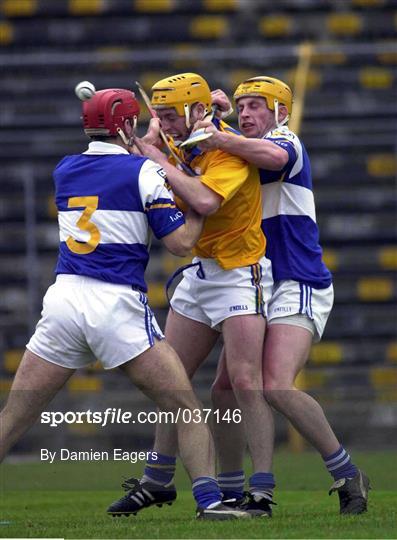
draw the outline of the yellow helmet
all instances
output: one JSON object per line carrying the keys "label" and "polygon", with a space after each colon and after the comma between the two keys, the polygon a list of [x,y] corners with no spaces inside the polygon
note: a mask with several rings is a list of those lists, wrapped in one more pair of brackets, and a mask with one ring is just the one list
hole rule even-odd
{"label": "yellow helmet", "polygon": [[168,77],[157,82],[152,88],[152,94],[151,103],[154,108],[169,108],[174,107],[180,116],[185,116],[187,126],[190,126],[189,117],[190,119],[190,106],[198,102],[205,104],[207,114],[211,109],[211,91],[205,79],[199,75],[194,73],[183,73]]}
{"label": "yellow helmet", "polygon": [[236,101],[240,98],[245,97],[261,97],[266,99],[267,105],[270,110],[275,111],[277,110],[276,103],[281,104],[286,106],[289,114],[290,115],[292,111],[292,103],[293,101],[292,92],[289,86],[279,79],[263,76],[260,76],[248,79],[239,84],[234,94],[234,98]]}

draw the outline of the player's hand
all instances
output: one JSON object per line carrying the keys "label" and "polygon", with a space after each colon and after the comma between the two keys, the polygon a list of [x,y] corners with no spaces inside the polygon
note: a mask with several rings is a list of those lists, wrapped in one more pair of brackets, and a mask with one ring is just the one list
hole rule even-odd
{"label": "player's hand", "polygon": [[142,138],[141,140],[148,144],[161,148],[163,143],[161,139],[159,134],[161,125],[159,118],[154,117],[150,120],[147,132]]}
{"label": "player's hand", "polygon": [[222,119],[227,117],[233,112],[233,108],[231,103],[229,99],[225,93],[221,89],[217,89],[211,92],[212,104],[217,106],[217,110],[216,115],[217,117]]}
{"label": "player's hand", "polygon": [[219,132],[211,120],[200,120],[195,123],[193,129],[192,133],[198,129],[204,129],[206,133],[212,133],[211,137],[202,141],[197,144],[198,148],[203,151],[208,151],[213,150],[218,148],[218,138]]}

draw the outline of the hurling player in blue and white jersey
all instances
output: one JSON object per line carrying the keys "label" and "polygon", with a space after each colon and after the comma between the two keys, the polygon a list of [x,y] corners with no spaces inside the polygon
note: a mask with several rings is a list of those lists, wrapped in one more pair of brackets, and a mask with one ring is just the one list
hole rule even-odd
{"label": "hurling player in blue and white jersey", "polygon": [[[7,402],[1,413],[0,460],[37,418],[40,413],[75,371],[99,359],[106,370],[120,367],[132,381],[163,410],[176,412],[180,409],[188,409],[191,414],[201,408],[181,362],[174,350],[167,344],[147,302],[144,274],[149,257],[148,249],[150,230],[176,255],[187,255],[202,232],[203,219],[191,209],[184,215],[177,207],[164,182],[165,174],[159,165],[148,159],[131,153],[139,106],[132,91],[120,89],[105,89],[97,92],[83,104],[84,131],[91,139],[88,150],[82,154],[66,156],[55,169],[54,175],[60,237],[59,256],[56,270],[57,278],[44,297],[42,314],[15,376]],[[186,423],[179,421],[177,427],[181,458],[192,480],[203,487],[195,496],[200,517],[204,519],[225,519],[250,516],[236,508],[232,512],[221,504],[221,493],[215,478],[215,453],[209,428],[203,421]],[[173,502],[176,497],[175,487],[142,484],[133,494],[142,506]]]}
{"label": "hurling player in blue and white jersey", "polygon": [[[214,130],[209,122],[199,122],[195,128],[204,128],[213,135],[199,145],[204,150],[219,148],[243,158],[259,169],[262,192],[263,219],[262,227],[267,239],[266,255],[271,259],[274,282],[273,294],[268,307],[268,326],[265,339],[263,363],[264,392],[268,403],[288,418],[294,426],[320,453],[335,482],[330,490],[339,492],[340,512],[344,514],[358,514],[367,510],[369,480],[352,462],[349,455],[335,436],[320,405],[310,396],[294,386],[295,378],[306,363],[312,343],[320,340],[332,306],[334,297],[331,274],[323,262],[316,219],[309,157],[301,141],[286,125],[292,109],[292,92],[285,83],[272,77],[261,76],[246,80],[237,87],[234,95],[242,137]],[[227,498],[241,499],[243,490],[244,478],[242,466],[245,445],[236,425],[216,425],[221,471],[218,477],[222,490]],[[244,508],[256,515],[271,515],[271,499],[275,481],[270,471],[262,476],[262,490],[254,490]],[[214,406],[234,407],[232,402],[225,403],[225,393],[230,387],[223,357],[213,389]],[[227,96],[219,89],[212,93],[213,100],[223,112],[232,109]],[[271,434],[273,428],[268,425],[263,427]]]}

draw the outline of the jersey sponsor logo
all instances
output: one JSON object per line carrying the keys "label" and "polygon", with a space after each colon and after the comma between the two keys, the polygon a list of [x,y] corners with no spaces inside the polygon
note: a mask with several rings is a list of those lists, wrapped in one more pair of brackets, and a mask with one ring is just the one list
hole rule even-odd
{"label": "jersey sponsor logo", "polygon": [[247,305],[233,305],[235,306],[230,306],[229,309],[230,312],[239,311],[247,311],[249,309]]}
{"label": "jersey sponsor logo", "polygon": [[166,177],[166,173],[164,169],[161,168],[156,171],[164,180]]}
{"label": "jersey sponsor logo", "polygon": [[172,216],[171,214],[170,217],[171,221],[174,222],[182,218],[183,216],[183,215],[182,211],[178,211]]}
{"label": "jersey sponsor logo", "polygon": [[292,140],[297,139],[296,135],[287,128],[285,127],[279,127],[281,128],[277,128],[269,133],[266,138],[279,137],[281,137]]}
{"label": "jersey sponsor logo", "polygon": [[287,148],[289,147],[289,143],[288,143],[284,141],[274,140],[275,141],[271,141],[273,142],[277,145],[281,147]]}

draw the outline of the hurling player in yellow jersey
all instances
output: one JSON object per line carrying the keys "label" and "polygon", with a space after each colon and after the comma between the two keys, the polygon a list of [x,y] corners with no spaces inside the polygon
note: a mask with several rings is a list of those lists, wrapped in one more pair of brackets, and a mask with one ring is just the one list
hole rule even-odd
{"label": "hurling player in yellow jersey", "polygon": [[[204,118],[211,110],[211,94],[207,83],[199,74],[183,73],[158,81],[152,88],[152,105],[159,117],[163,131],[173,139],[176,151],[186,164],[195,172],[195,176],[190,176],[175,166],[158,148],[158,123],[152,121],[150,130],[143,140],[136,140],[141,152],[161,165],[164,169],[173,192],[184,203],[206,217],[204,229],[194,250],[193,264],[183,271],[183,278],[173,295],[165,329],[166,338],[178,353],[190,378],[204,361],[222,333],[227,356],[227,368],[241,415],[231,414],[230,421],[242,421],[255,473],[268,473],[271,465],[267,457],[271,453],[265,450],[273,438],[267,434],[266,425],[271,426],[271,412],[263,396],[261,362],[266,320],[266,304],[272,290],[272,275],[270,261],[264,256],[266,241],[261,229],[261,196],[257,169],[241,158],[219,150],[203,153],[196,147],[186,151],[178,148],[189,136],[196,121]],[[147,462],[142,481],[156,482],[165,486],[172,484],[175,467],[175,457],[178,450],[175,429],[171,424],[158,424],[154,446],[158,459],[156,463]],[[214,123],[219,130],[233,131],[224,122],[215,119]],[[192,448],[192,452],[200,452],[201,448]],[[150,139],[156,146],[146,143]]]}

